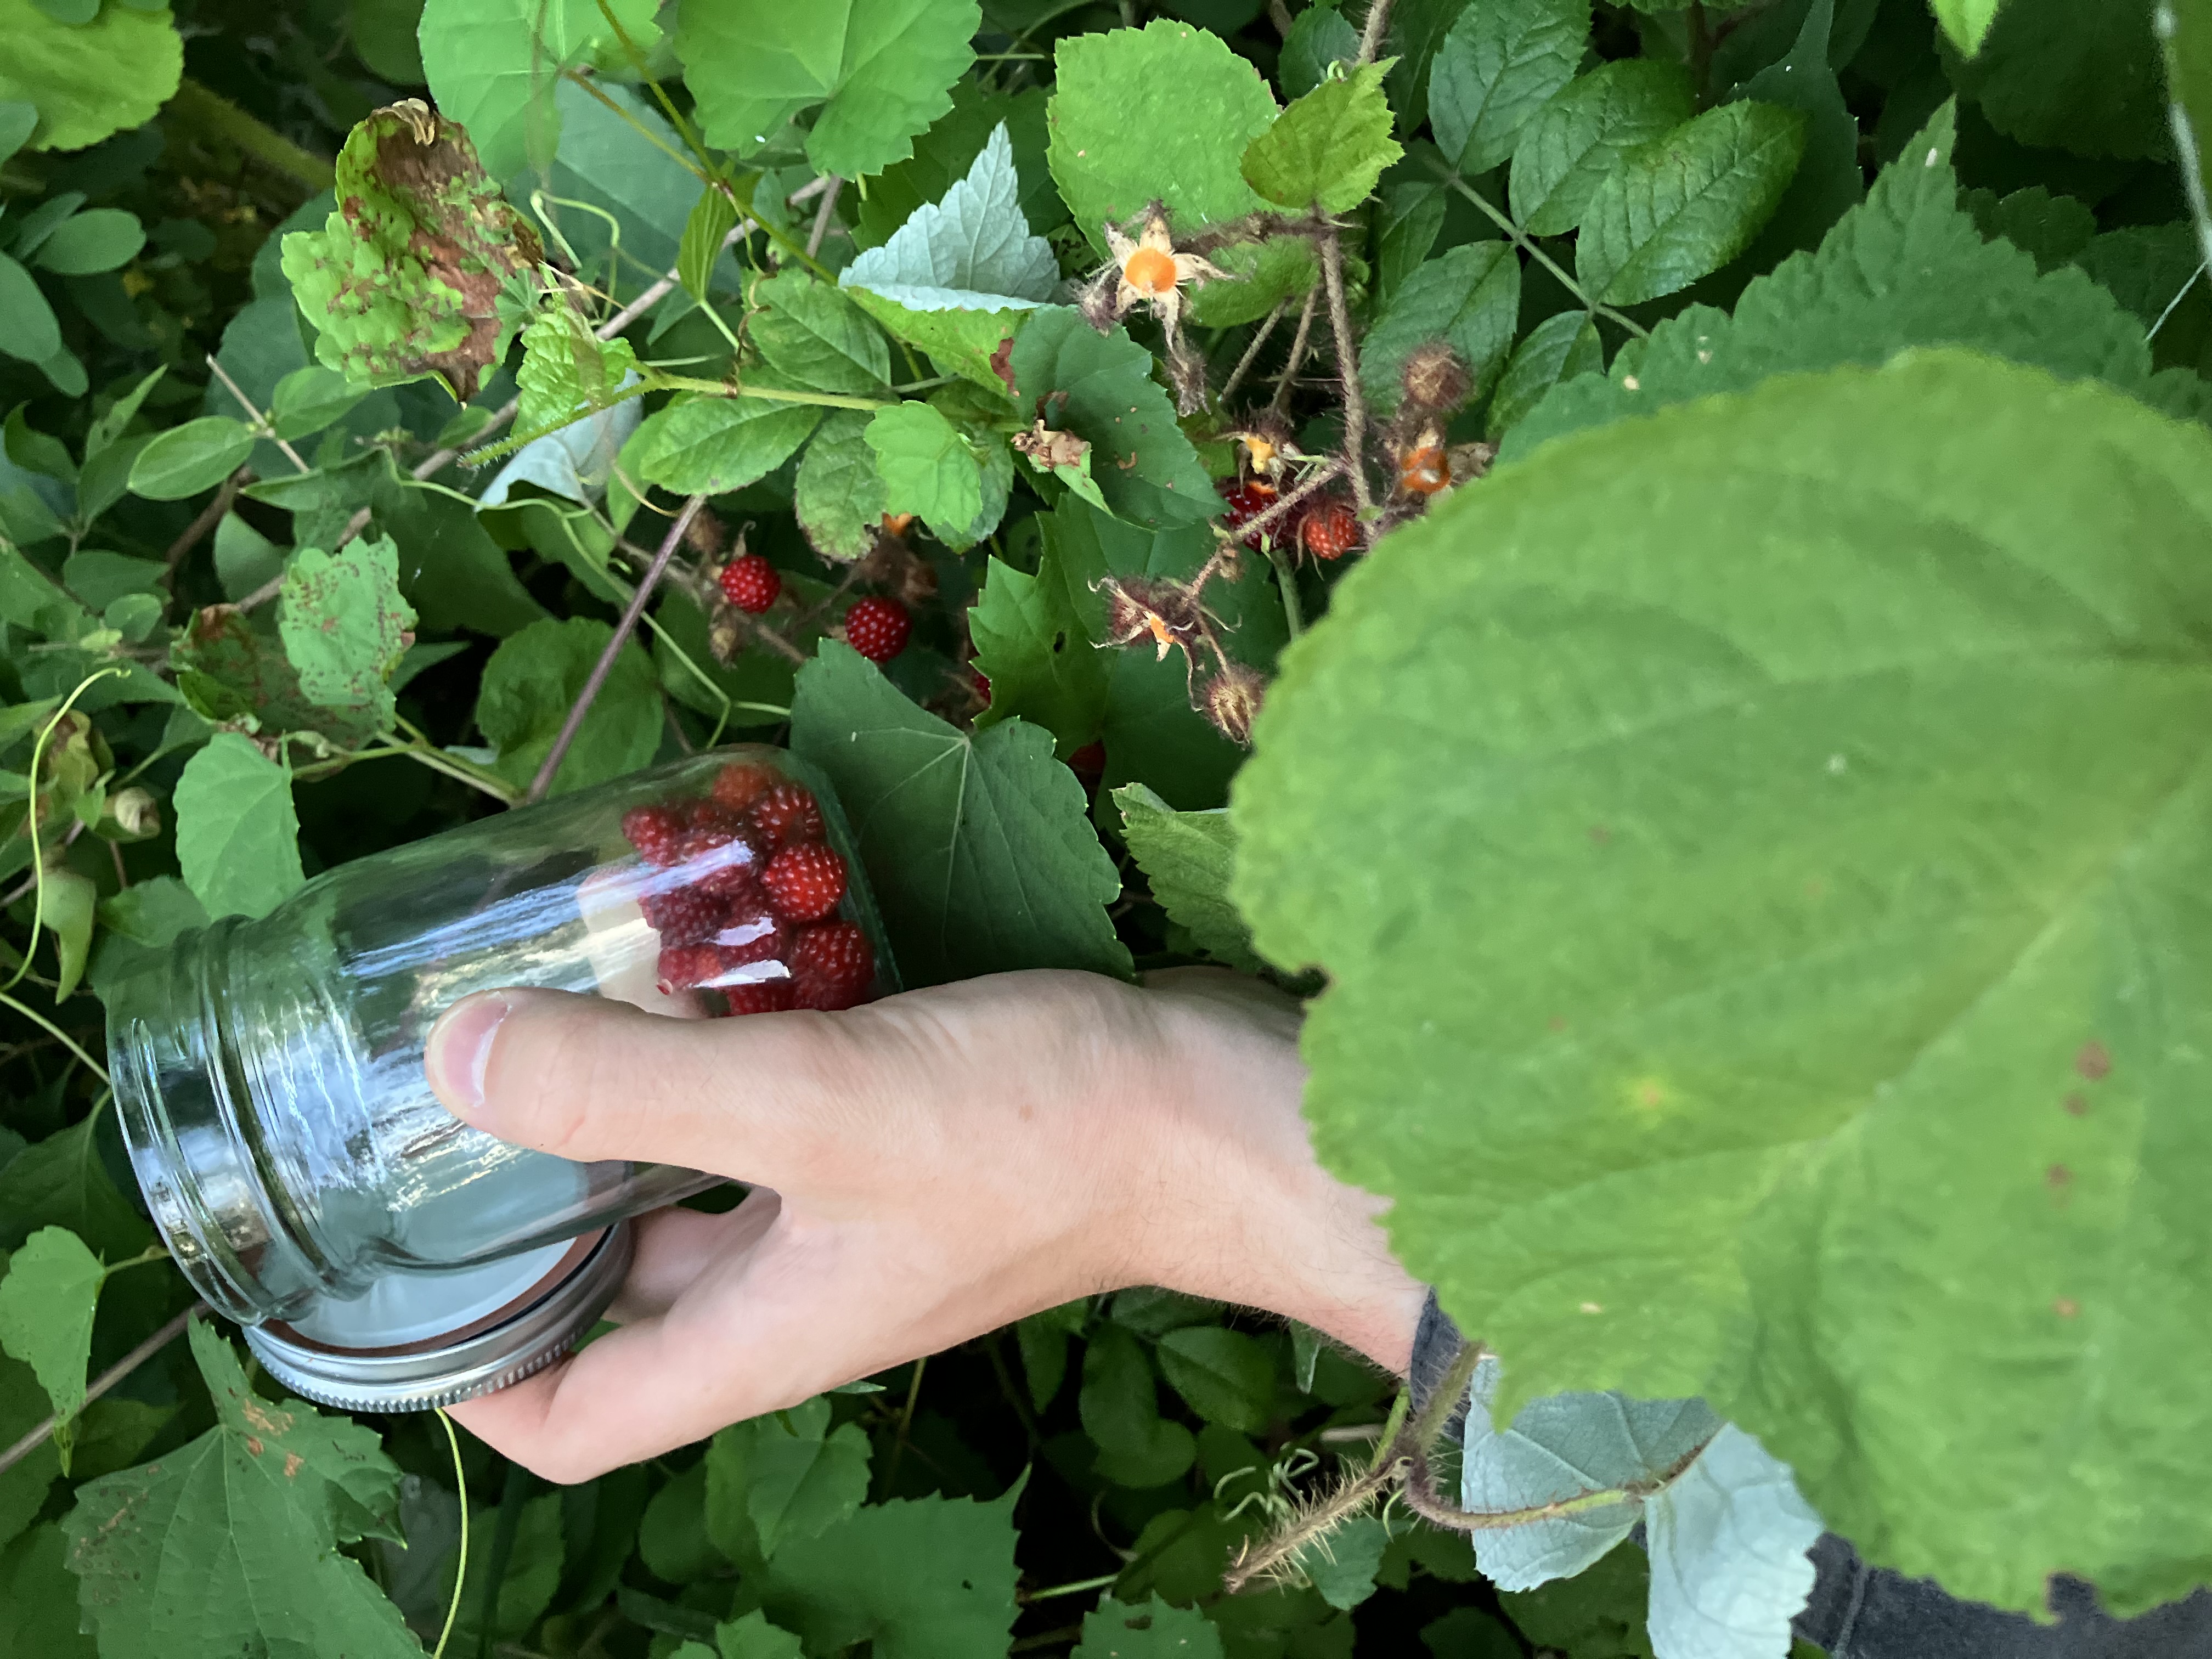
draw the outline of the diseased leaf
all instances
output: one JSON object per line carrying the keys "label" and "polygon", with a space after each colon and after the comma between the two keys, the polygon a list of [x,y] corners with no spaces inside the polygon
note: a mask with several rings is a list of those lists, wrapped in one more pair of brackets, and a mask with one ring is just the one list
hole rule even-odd
{"label": "diseased leaf", "polygon": [[1395,292],[1389,305],[1370,330],[1360,352],[1360,382],[1366,395],[1385,415],[1395,412],[1402,398],[1401,374],[1406,360],[1421,345],[1443,339],[1466,362],[1476,388],[1486,386],[1504,362],[1516,328],[1521,295],[1521,268],[1517,254],[1508,242],[1486,240],[1464,244],[1416,268]]}
{"label": "diseased leaf", "polygon": [[1688,72],[1678,64],[1637,58],[1606,64],[1562,88],[1534,114],[1513,154],[1509,190],[1513,215],[1531,234],[1556,235],[1577,228],[1598,187],[1628,151],[1673,131],[1695,114],[1695,99]]}
{"label": "diseased leaf", "polygon": [[679,15],[675,44],[708,143],[749,155],[781,128],[817,104],[824,106],[805,137],[807,155],[819,172],[854,179],[874,173],[912,155],[912,140],[951,106],[949,89],[973,60],[969,42],[982,21],[974,0],[833,0],[800,9],[763,0],[726,0],[726,3],[687,8]]}
{"label": "diseased leaf", "polygon": [[232,606],[210,606],[193,614],[172,645],[170,656],[179,690],[186,705],[204,720],[258,733],[318,732],[342,746],[356,746],[372,738],[386,724],[380,705],[374,697],[357,704],[325,705],[307,696],[278,635]]}
{"label": "diseased leaf", "polygon": [[1577,274],[1587,291],[1603,303],[1633,304],[1674,293],[1735,258],[1768,221],[1787,190],[1804,150],[1806,118],[1801,111],[1747,101],[1711,109],[1666,136],[1624,152],[1589,201],[1577,246]]}
{"label": "diseased leaf", "polygon": [[317,361],[361,386],[388,386],[435,376],[459,403],[474,398],[481,374],[504,356],[513,312],[498,302],[511,277],[534,268],[544,254],[535,231],[503,198],[462,125],[411,100],[373,112],[350,132],[337,162],[337,207],[321,231],[290,232],[283,241],[283,267],[301,313],[316,331]]}
{"label": "diseased leaf", "polygon": [[1019,1482],[991,1504],[938,1497],[869,1505],[815,1536],[787,1540],[770,1561],[761,1582],[762,1609],[776,1626],[798,1634],[809,1652],[830,1653],[867,1639],[879,1659],[963,1659],[1005,1650],[1016,1613],[1013,1510]]}
{"label": "diseased leaf", "polygon": [[1766,1454],[1757,1440],[1733,1425],[1724,1425],[1687,1470],[1644,1504],[1651,1579],[1648,1625],[1656,1659],[1765,1659],[1790,1651],[1792,1620],[1804,1608],[1817,1575],[1807,1553],[1823,1533],[1820,1521],[1798,1494],[1788,1468]]}
{"label": "diseased leaf", "polygon": [[911,311],[1026,309],[1050,301],[1059,282],[1058,264],[1048,243],[1032,234],[1020,205],[1021,189],[1006,125],[1002,122],[994,130],[964,177],[954,182],[937,203],[922,204],[882,246],[863,252],[839,276],[841,286],[868,289]]}
{"label": "diseased leaf", "polygon": [[1573,78],[1588,44],[1591,25],[1589,0],[1486,0],[1462,9],[1429,68],[1427,110],[1438,147],[1462,175],[1484,173],[1511,159],[1531,117]]}
{"label": "diseased leaf", "polygon": [[888,344],[879,330],[843,294],[802,272],[791,270],[759,283],[754,294],[760,308],[749,318],[748,331],[771,367],[799,386],[821,391],[865,397],[885,395],[890,368]]}
{"label": "diseased leaf", "polygon": [[306,547],[293,555],[285,571],[277,623],[286,656],[297,672],[301,695],[320,707],[360,711],[380,730],[389,726],[395,712],[392,694],[386,683],[412,638],[416,614],[398,592],[398,552],[388,538],[355,538],[334,556]]}
{"label": "diseased leaf", "polygon": [[1051,169],[1075,222],[1102,259],[1108,250],[1103,228],[1134,218],[1155,198],[1163,204],[1177,237],[1261,210],[1265,204],[1242,176],[1241,161],[1250,142],[1274,123],[1278,106],[1257,71],[1217,36],[1183,22],[1157,18],[1143,28],[1064,36],[1054,46],[1054,87],[1049,110]]}
{"label": "diseased leaf", "polygon": [[866,430],[866,441],[875,455],[889,513],[918,514],[942,537],[948,528],[955,534],[975,520],[982,509],[981,463],[964,436],[944,414],[927,403],[904,400],[878,411]]}
{"label": "diseased leaf", "polygon": [[[465,127],[487,171],[497,180],[551,163],[564,125],[556,93],[562,71],[599,58],[619,64],[626,61],[599,0],[424,0],[419,27],[421,53],[433,100],[442,116]],[[608,10],[640,48],[650,47],[659,38],[652,0],[609,0]]]}
{"label": "diseased leaf", "polygon": [[1242,972],[1258,974],[1262,966],[1251,949],[1249,931],[1228,895],[1235,854],[1235,832],[1224,809],[1178,813],[1145,785],[1131,784],[1114,792],[1129,849],[1151,884],[1152,894],[1173,921],[1187,929],[1207,954]]}
{"label": "diseased leaf", "polygon": [[0,103],[32,106],[37,123],[27,143],[33,150],[76,150],[150,120],[178,90],[182,68],[182,44],[166,8],[142,9],[118,4],[107,5],[81,24],[63,24],[32,0],[0,0],[0,39],[9,43],[4,62],[0,62]]}
{"label": "diseased leaf", "polygon": [[228,732],[219,732],[187,762],[173,794],[177,855],[186,885],[213,918],[235,914],[253,917],[264,915],[304,884],[289,769],[265,757],[246,737]]}
{"label": "diseased leaf", "polygon": [[[519,787],[531,784],[614,630],[606,623],[586,617],[538,622],[503,641],[483,671],[475,721],[498,752],[494,769]],[[649,659],[634,640],[625,642],[553,780],[550,793],[560,794],[619,776],[649,763],[659,747],[663,720],[658,681]]]}
{"label": "diseased leaf", "polygon": [[[1270,959],[1329,971],[1304,1033],[1317,1150],[1339,1175],[1392,1200],[1388,1222],[1401,1257],[1507,1361],[1504,1409],[1562,1388],[1703,1397],[1786,1461],[1823,1518],[1875,1560],[1975,1599],[2027,1610],[2063,1566],[2128,1610],[2182,1594],[2212,1551],[2197,1448],[2212,1446],[2212,1337],[2208,1286],[2160,1242],[2198,1211],[2212,976],[2193,918],[2203,877],[2212,570],[2192,553],[2212,527],[2212,437],[2107,390],[1957,352],[1921,351],[1888,368],[1792,377],[1554,446],[1384,542],[1282,669],[1238,790],[1237,898]],[[2151,1002],[2131,991],[2153,960],[2166,993]],[[1380,720],[1413,729],[1390,746],[1366,740]]]}
{"label": "diseased leaf", "polygon": [[969,736],[910,702],[850,647],[830,641],[799,674],[792,718],[793,750],[830,776],[849,820],[907,983],[920,986],[1025,967],[1079,968],[1126,976],[1130,961],[1103,908],[1120,894],[1120,879],[1088,823],[1081,784],[1053,758],[1048,733],[1015,720]]}
{"label": "diseased leaf", "polygon": [[8,1258],[4,1279],[0,1279],[0,1348],[32,1368],[52,1403],[56,1425],[52,1432],[64,1473],[68,1473],[74,1436],[73,1419],[83,1401],[95,1309],[103,1275],[101,1261],[72,1231],[52,1225],[34,1232]]}
{"label": "diseased leaf", "polygon": [[217,1425],[157,1462],[86,1484],[64,1522],[86,1623],[97,1631],[102,1659],[171,1659],[195,1652],[264,1653],[271,1659],[418,1659],[422,1650],[396,1608],[339,1547],[368,1536],[392,1536],[400,1472],[380,1451],[375,1431],[291,1401],[281,1406],[252,1393],[229,1346],[203,1320],[191,1327],[191,1349],[215,1400]]}
{"label": "diseased leaf", "polygon": [[[1134,1604],[1125,1604],[1109,1594],[1083,1619],[1081,1638],[1070,1659],[1224,1659],[1223,1640],[1216,1627],[1195,1609],[1174,1607],[1155,1595]],[[1317,6],[1299,16],[1335,15],[1324,7]]]}
{"label": "diseased leaf", "polygon": [[678,494],[725,494],[757,481],[788,460],[813,430],[824,413],[822,405],[764,398],[700,398],[669,406],[646,419],[633,439],[635,463],[641,477]]}
{"label": "diseased leaf", "polygon": [[1348,212],[1371,194],[1383,170],[1403,156],[1403,149],[1391,137],[1392,114],[1381,83],[1388,64],[1371,63],[1319,87],[1297,100],[1247,148],[1241,166],[1246,180],[1263,198],[1289,208],[1305,209],[1317,204],[1330,214]]}
{"label": "diseased leaf", "polygon": [[1177,425],[1168,396],[1151,377],[1152,356],[1119,327],[1103,336],[1071,308],[1054,307],[1041,312],[1028,322],[1014,343],[1011,363],[1024,416],[1044,419],[1052,429],[1073,432],[1092,445],[1092,477],[1115,514],[1149,529],[1188,523],[1212,516],[1221,504],[1193,447]]}

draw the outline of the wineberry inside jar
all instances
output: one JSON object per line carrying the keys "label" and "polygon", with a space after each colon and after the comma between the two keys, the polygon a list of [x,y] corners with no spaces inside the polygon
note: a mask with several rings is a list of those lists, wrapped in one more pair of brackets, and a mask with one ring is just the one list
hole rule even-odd
{"label": "wineberry inside jar", "polygon": [[585,1236],[711,1184],[720,1177],[628,1162],[574,1163],[499,1141],[451,1116],[428,1090],[422,1059],[431,1026],[462,996],[497,988],[544,988],[612,998],[669,1018],[695,1020],[851,1006],[896,988],[895,975],[836,802],[793,757],[767,747],[716,750],[334,868],[256,921],[231,916],[186,939],[110,997],[109,1050],[125,1140],[153,1218],[179,1264],[206,1300],[243,1323],[281,1325],[287,1339],[359,1351],[425,1326],[476,1328],[574,1262]]}

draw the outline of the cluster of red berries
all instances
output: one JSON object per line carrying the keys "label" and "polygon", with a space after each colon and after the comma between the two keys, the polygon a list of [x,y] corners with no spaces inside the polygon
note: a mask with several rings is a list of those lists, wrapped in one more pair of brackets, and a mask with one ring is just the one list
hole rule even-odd
{"label": "cluster of red berries", "polygon": [[[911,633],[911,618],[904,606],[893,599],[868,595],[852,604],[844,618],[845,636],[854,649],[877,664],[887,663],[903,651]],[[747,554],[725,563],[719,574],[719,586],[727,604],[749,615],[760,616],[772,608],[782,592],[782,579],[775,566],[761,555]]]}
{"label": "cluster of red berries", "polygon": [[[1333,562],[1360,544],[1359,524],[1349,501],[1330,491],[1322,491],[1259,532],[1248,533],[1242,539],[1244,546],[1259,551],[1261,536],[1271,537],[1278,545],[1293,544],[1317,559]],[[1225,521],[1233,532],[1275,506],[1279,492],[1257,478],[1245,481],[1219,480],[1216,487],[1226,503]]]}
{"label": "cluster of red berries", "polygon": [[859,925],[833,916],[847,890],[846,861],[824,842],[821,811],[811,793],[766,764],[741,761],[724,767],[705,799],[672,799],[631,809],[622,818],[622,833],[654,872],[639,902],[659,942],[658,988],[665,995],[694,990],[719,992],[732,1015],[793,1009],[841,1010],[865,1000],[876,974],[872,945]]}

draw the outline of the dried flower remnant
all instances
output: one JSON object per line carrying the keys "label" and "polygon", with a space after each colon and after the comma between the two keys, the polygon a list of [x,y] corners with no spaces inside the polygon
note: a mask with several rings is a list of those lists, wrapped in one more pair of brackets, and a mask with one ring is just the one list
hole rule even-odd
{"label": "dried flower remnant", "polygon": [[1241,746],[1250,746],[1252,728],[1264,700],[1267,680],[1255,670],[1224,659],[1216,674],[1203,686],[1201,711],[1208,720],[1226,737]]}
{"label": "dried flower remnant", "polygon": [[1015,434],[1011,446],[1041,468],[1076,467],[1081,465],[1091,449],[1089,442],[1073,433],[1051,428],[1040,418],[1030,432]]}

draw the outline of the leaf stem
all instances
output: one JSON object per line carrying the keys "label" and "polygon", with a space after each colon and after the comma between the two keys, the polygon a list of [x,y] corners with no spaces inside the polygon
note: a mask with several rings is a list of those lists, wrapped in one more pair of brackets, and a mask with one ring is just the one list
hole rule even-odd
{"label": "leaf stem", "polygon": [[928,1357],[924,1355],[915,1361],[907,1397],[899,1418],[897,1431],[884,1480],[883,1490],[887,1498],[891,1492],[912,1426]]}
{"label": "leaf stem", "polygon": [[173,588],[176,572],[185,556],[219,525],[230,509],[240,489],[255,478],[251,466],[241,466],[222,483],[216,495],[171,544],[164,555],[164,584]]}
{"label": "leaf stem", "polygon": [[691,495],[672,523],[659,547],[577,698],[524,799],[530,805],[544,798],[590,708],[610,674],[621,651],[635,630],[644,609],[689,526],[707,500],[705,494]]}
{"label": "leaf stem", "polygon": [[1437,173],[1442,181],[1467,198],[1509,235],[1509,239],[1559,280],[1592,314],[1607,318],[1640,339],[1649,339],[1650,331],[1619,309],[1596,302],[1575,278],[1547,253],[1519,225],[1455,173],[1444,169]]}
{"label": "leaf stem", "polygon": [[1312,326],[1322,295],[1322,286],[1317,283],[1309,292],[1294,334],[1290,352],[1270,404],[1270,410],[1279,416],[1284,411],[1298,369],[1302,365],[1309,345]]}
{"label": "leaf stem", "polygon": [[269,438],[302,474],[313,471],[289,441],[276,436],[271,419],[259,409],[222,365],[215,355],[208,354],[204,359],[209,368],[242,406],[251,418],[250,424]]}
{"label": "leaf stem", "polygon": [[447,1434],[459,1492],[460,1527],[454,1587],[441,1630],[430,1659],[442,1659],[456,1621],[465,1584],[469,1555],[469,1504],[465,1470],[453,1420],[444,1407],[436,1407],[435,1413]]}
{"label": "leaf stem", "polygon": [[[0,992],[0,1006],[9,1008],[42,1028],[57,1039],[106,1084],[111,1081],[107,1071],[63,1030],[42,1015],[3,992]],[[29,957],[27,953],[23,964],[27,967]]]}
{"label": "leaf stem", "polygon": [[[104,1395],[185,1331],[191,1321],[206,1311],[204,1305],[196,1300],[191,1306],[178,1315],[88,1385],[78,1412]],[[4,1473],[31,1453],[53,1433],[58,1419],[51,1415],[0,1455],[0,1474]]]}
{"label": "leaf stem", "polygon": [[1297,588],[1294,563],[1287,550],[1277,544],[1273,538],[1266,544],[1266,555],[1274,570],[1282,599],[1289,637],[1294,641],[1304,631],[1302,609]]}
{"label": "leaf stem", "polygon": [[1025,1605],[1045,1600],[1106,1588],[1115,1583],[1122,1574],[1117,1571],[1084,1580],[1076,1581],[1023,1594],[1019,1598]]}

